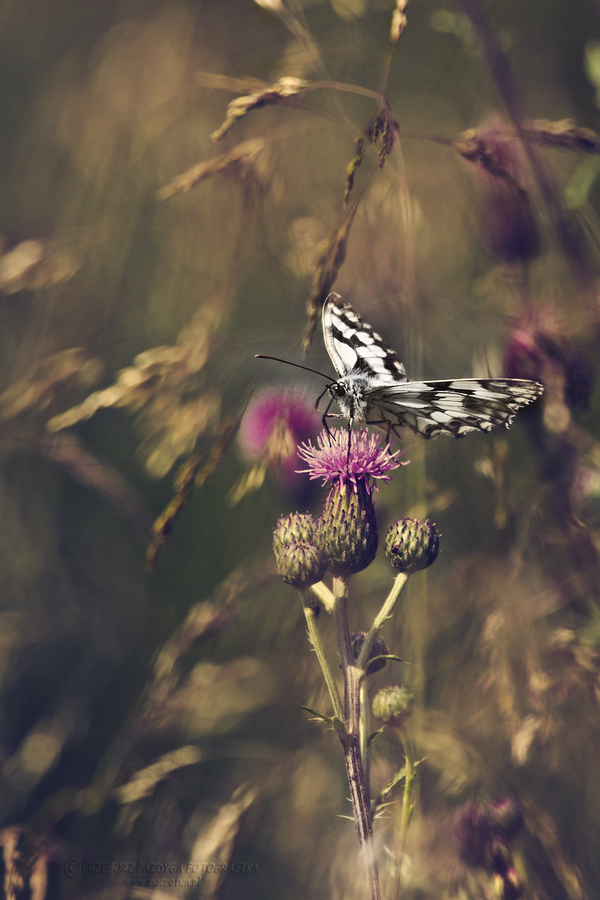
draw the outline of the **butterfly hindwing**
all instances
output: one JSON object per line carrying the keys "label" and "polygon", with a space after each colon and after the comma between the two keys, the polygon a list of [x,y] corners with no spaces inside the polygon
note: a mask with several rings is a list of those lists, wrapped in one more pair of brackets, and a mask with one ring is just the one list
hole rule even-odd
{"label": "butterfly hindwing", "polygon": [[408,382],[402,363],[376,332],[337,294],[330,294],[323,308],[323,329],[325,345],[339,378],[328,387],[332,400],[336,400],[344,417],[353,422],[379,425],[401,437],[406,437],[407,431],[429,438],[442,434],[461,436],[471,430],[489,431],[494,426],[508,427],[518,409],[539,397],[544,390],[541,385],[531,381],[515,379],[461,379],[427,382]]}

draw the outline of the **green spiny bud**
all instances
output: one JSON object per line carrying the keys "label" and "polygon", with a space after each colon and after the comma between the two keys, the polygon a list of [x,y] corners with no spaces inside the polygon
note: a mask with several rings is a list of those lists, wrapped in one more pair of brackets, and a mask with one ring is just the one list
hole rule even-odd
{"label": "green spiny bud", "polygon": [[327,568],[328,560],[316,541],[316,524],[311,515],[293,514],[279,519],[274,533],[273,546],[278,572],[285,582],[299,588],[309,587],[322,580]]}
{"label": "green spiny bud", "polygon": [[375,557],[378,544],[378,534],[374,506],[369,488],[361,479],[357,479],[357,483],[355,487],[347,483],[336,484],[331,488],[318,523],[318,543],[330,560],[329,569],[335,576],[346,577],[361,571],[369,566]]}
{"label": "green spiny bud", "polygon": [[[369,661],[376,657],[388,655],[388,649],[383,639],[377,637],[374,642],[368,657]],[[352,636],[351,640],[354,658],[358,660],[366,638],[366,633],[362,632]],[[388,661],[384,659],[378,659],[377,661],[367,665],[367,673],[372,674],[383,669]]]}
{"label": "green spiny bud", "polygon": [[416,519],[406,518],[398,521],[389,531],[386,540],[385,552],[391,564],[402,573],[410,574],[425,569],[435,561],[439,551],[439,538],[434,526],[428,521],[422,522]]}
{"label": "green spiny bud", "polygon": [[412,694],[403,686],[394,685],[384,688],[377,693],[373,700],[372,707],[373,716],[385,722],[392,722],[395,726],[400,726],[409,718],[412,713],[414,705],[414,699]]}

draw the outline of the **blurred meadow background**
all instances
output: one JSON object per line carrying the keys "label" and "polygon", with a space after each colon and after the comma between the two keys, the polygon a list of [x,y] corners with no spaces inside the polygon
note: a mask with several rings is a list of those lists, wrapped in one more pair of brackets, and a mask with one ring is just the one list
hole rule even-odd
{"label": "blurred meadow background", "polygon": [[[322,344],[317,308],[332,286],[396,349],[411,379],[503,374],[543,381],[544,401],[519,413],[509,432],[405,443],[404,467],[375,495],[381,536],[403,515],[431,519],[440,531],[442,552],[433,567],[412,577],[382,636],[401,659],[373,676],[373,688],[403,683],[416,697],[410,728],[420,766],[399,888],[384,881],[384,896],[415,900],[509,897],[490,853],[490,809],[512,811],[499,843],[518,874],[522,896],[539,900],[593,900],[600,895],[600,631],[598,346],[599,342],[600,4],[595,0],[413,0],[404,11],[386,0],[2,0],[0,7],[0,520],[0,797],[5,897],[340,898],[363,897],[342,752],[337,736],[300,707],[331,712],[296,592],[277,577],[271,547],[273,528],[282,514],[319,510],[325,492],[297,469],[293,441],[317,435],[321,420],[309,410],[326,383],[316,375],[253,357],[269,353],[334,374]],[[391,585],[393,571],[381,553],[351,584],[353,630],[367,629]],[[387,731],[374,745],[372,775],[375,793],[402,767],[401,744]],[[374,825],[383,868],[396,839],[400,788]],[[347,173],[370,122],[383,111],[379,136],[371,129],[345,205]],[[320,622],[335,667],[335,631],[324,611]],[[300,353],[310,323],[317,329],[305,357]],[[166,883],[175,871],[199,884]]]}

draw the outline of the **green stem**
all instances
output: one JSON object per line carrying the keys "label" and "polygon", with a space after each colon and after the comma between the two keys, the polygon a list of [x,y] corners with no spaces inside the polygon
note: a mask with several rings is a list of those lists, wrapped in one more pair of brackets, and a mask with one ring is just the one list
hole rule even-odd
{"label": "green stem", "polygon": [[369,804],[371,803],[370,786],[370,749],[368,745],[368,740],[371,730],[371,711],[368,693],[367,679],[364,677],[360,689],[360,750]]}
{"label": "green stem", "polygon": [[328,613],[332,614],[334,607],[334,597],[332,593],[323,582],[319,582],[311,586],[311,590],[323,605]]}
{"label": "green stem", "polygon": [[312,604],[308,590],[301,592],[305,617],[310,641],[315,651],[325,679],[332,703],[335,717],[343,722],[345,719],[343,707],[336,683],[328,661],[326,657],[320,633],[317,626],[316,608]]}
{"label": "green stem", "polygon": [[413,808],[412,799],[412,794],[415,777],[415,765],[414,748],[412,740],[409,733],[405,730],[405,736],[401,738],[405,756],[405,767],[406,771],[400,827],[400,865],[402,858],[407,834]]}
{"label": "green stem", "polygon": [[356,665],[364,670],[366,667],[368,658],[378,633],[387,619],[391,616],[396,603],[401,592],[408,579],[408,575],[404,573],[400,573],[396,576],[392,588],[381,609],[375,618],[372,626],[365,640],[358,659]]}
{"label": "green stem", "polygon": [[358,666],[354,658],[349,628],[347,610],[347,579],[335,577],[333,581],[334,609],[340,655],[345,684],[344,708],[346,728],[345,733],[339,735],[344,751],[347,774],[361,859],[368,880],[370,900],[380,900],[380,892],[378,870],[374,849],[372,821],[369,798],[369,791],[364,774],[360,732],[361,688],[365,675],[365,669]]}

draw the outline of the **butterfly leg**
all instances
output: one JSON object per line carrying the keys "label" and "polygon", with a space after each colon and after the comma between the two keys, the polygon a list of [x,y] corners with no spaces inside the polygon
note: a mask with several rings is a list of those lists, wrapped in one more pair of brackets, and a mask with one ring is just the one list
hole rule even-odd
{"label": "butterfly leg", "polygon": [[366,422],[369,425],[376,425],[380,428],[385,431],[386,435],[386,444],[388,451],[390,455],[392,454],[391,441],[391,437],[393,426],[393,422],[386,420],[370,420]]}

